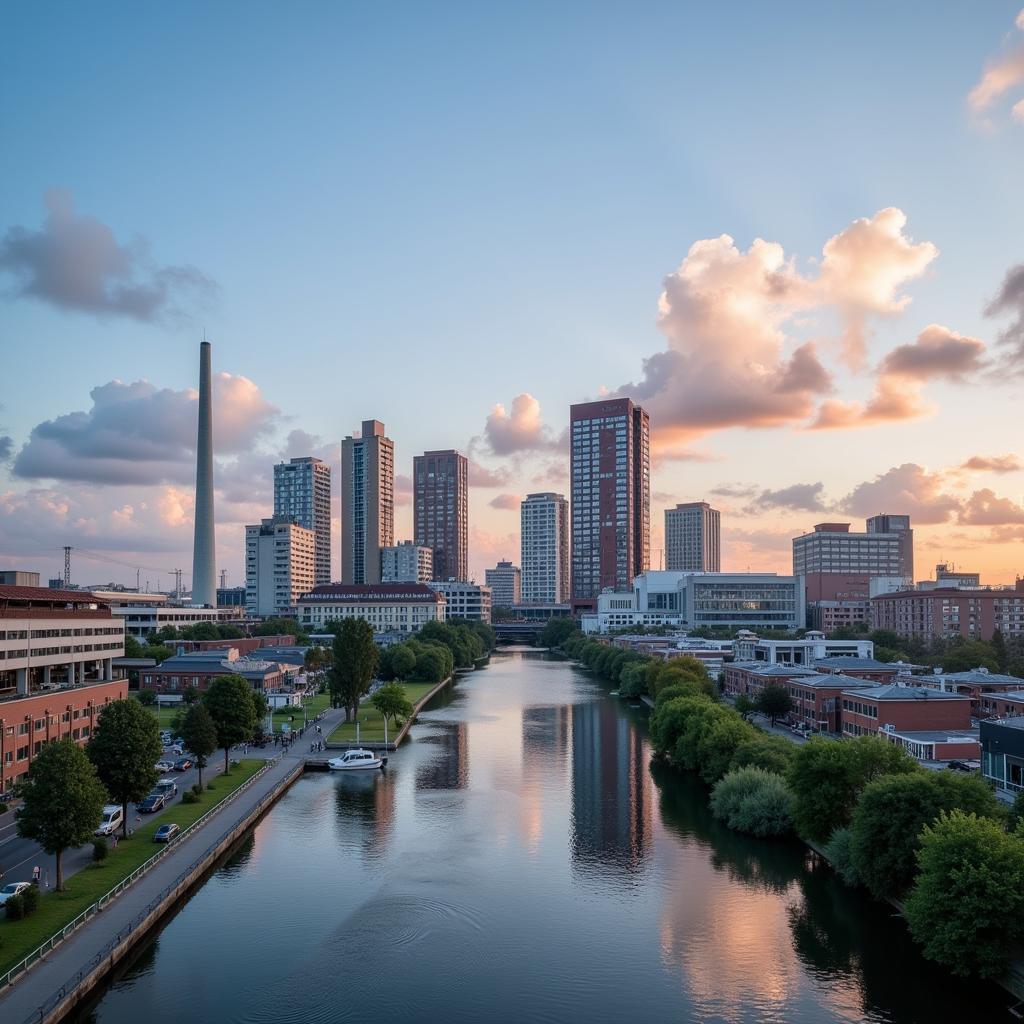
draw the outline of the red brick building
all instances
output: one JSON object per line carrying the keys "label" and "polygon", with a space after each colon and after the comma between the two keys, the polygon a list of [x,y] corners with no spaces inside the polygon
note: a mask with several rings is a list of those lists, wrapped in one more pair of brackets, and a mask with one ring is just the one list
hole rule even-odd
{"label": "red brick building", "polygon": [[990,640],[997,627],[1005,637],[1024,636],[1024,579],[1018,579],[1013,589],[964,589],[942,587],[931,590],[911,590],[879,595],[871,599],[871,626],[876,629],[890,629],[901,635],[928,640],[939,637],[962,636],[967,639]]}
{"label": "red brick building", "polygon": [[812,677],[820,674],[805,666],[779,663],[773,664],[759,662],[737,662],[725,664],[723,673],[722,692],[728,695],[735,696],[743,694],[755,699],[768,684],[787,686],[791,680],[801,677]]}
{"label": "red brick building", "polygon": [[858,679],[868,679],[880,684],[892,683],[905,665],[878,661],[873,658],[849,656],[836,656],[814,660],[813,667],[821,673],[837,673]]}
{"label": "red brick building", "polygon": [[1024,692],[1024,679],[1010,675],[989,672],[986,668],[980,667],[968,671],[953,673],[936,672],[918,677],[912,677],[913,684],[970,697],[972,702],[972,715],[977,718],[998,716],[1004,712],[999,711],[1000,704],[998,698],[1002,695]]}
{"label": "red brick building", "polygon": [[868,689],[877,685],[869,679],[859,679],[853,676],[840,673],[802,675],[789,680],[787,686],[793,705],[790,717],[793,722],[816,732],[838,733],[841,725],[841,705],[843,692],[863,688]]}
{"label": "red brick building", "polygon": [[82,746],[90,739],[98,714],[105,704],[127,697],[127,681],[97,681],[77,686],[60,688],[28,696],[11,696],[0,699],[0,792],[7,792],[13,785],[26,777],[32,760],[45,743],[70,737]]}

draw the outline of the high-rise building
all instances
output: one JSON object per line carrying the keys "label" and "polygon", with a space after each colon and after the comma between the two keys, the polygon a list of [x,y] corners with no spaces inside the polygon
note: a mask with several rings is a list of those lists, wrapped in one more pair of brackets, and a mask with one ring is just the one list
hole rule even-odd
{"label": "high-rise building", "polygon": [[430,547],[433,551],[433,579],[437,581],[466,581],[468,577],[468,459],[455,450],[428,451],[414,458],[414,539],[416,544]]}
{"label": "high-rise building", "polygon": [[552,492],[540,492],[527,495],[521,506],[521,594],[523,603],[568,603],[570,595],[569,553],[569,522],[568,503],[563,495]]}
{"label": "high-rise building", "polygon": [[648,413],[624,397],[571,406],[572,600],[576,606],[592,606],[602,589],[630,590],[633,578],[649,568],[650,544],[650,458]]}
{"label": "high-rise building", "polygon": [[394,544],[394,443],[384,435],[384,423],[375,420],[363,421],[360,437],[346,437],[342,443],[341,483],[342,505],[342,583],[347,584],[375,584],[381,581],[381,549]]}
{"label": "high-rise building", "polygon": [[499,608],[510,608],[521,603],[521,575],[520,568],[507,561],[499,561],[494,568],[485,569],[485,584],[491,588],[492,607]]}
{"label": "high-rise building", "polygon": [[904,577],[911,582],[913,578],[913,534],[908,516],[877,516],[867,520],[867,529],[865,533],[850,532],[850,523],[823,523],[815,525],[813,531],[793,539],[793,570],[796,575],[831,574]]}
{"label": "high-rise building", "polygon": [[463,619],[469,621],[491,622],[492,600],[491,590],[488,586],[464,581],[448,580],[450,581],[433,581],[428,585],[431,589],[445,598],[445,615],[447,619]]}
{"label": "high-rise building", "polygon": [[904,575],[913,581],[914,571],[913,532],[911,527],[909,515],[899,515],[879,514],[866,519],[866,530],[869,535],[878,535],[897,536],[901,569],[900,575]]}
{"label": "high-rise building", "polygon": [[194,517],[194,543],[192,585],[192,600],[193,604],[214,606],[216,601],[215,542],[214,519],[212,411],[211,344],[203,340],[200,347],[200,373],[198,411],[197,453]]}
{"label": "high-rise building", "polygon": [[315,572],[315,533],[287,516],[277,516],[262,520],[259,525],[246,525],[246,610],[249,615],[272,616],[292,613],[297,606],[299,597],[313,589]]}
{"label": "high-rise building", "polygon": [[666,569],[670,571],[699,572],[720,572],[720,512],[705,502],[678,503],[674,509],[665,509],[665,527]]}
{"label": "high-rise building", "polygon": [[332,499],[330,466],[322,460],[312,457],[302,457],[274,465],[274,515],[292,518],[305,528],[313,531],[315,540],[315,584],[319,585],[331,583],[331,509]]}
{"label": "high-rise building", "polygon": [[407,540],[389,547],[382,548],[381,555],[382,583],[412,582],[417,583],[429,583],[433,578],[433,552],[429,547],[417,545]]}

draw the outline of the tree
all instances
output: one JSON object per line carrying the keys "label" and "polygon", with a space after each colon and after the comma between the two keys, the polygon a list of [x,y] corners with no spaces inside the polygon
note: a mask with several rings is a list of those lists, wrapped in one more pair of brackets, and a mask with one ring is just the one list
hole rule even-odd
{"label": "tree", "polygon": [[250,695],[253,705],[254,718],[253,737],[257,737],[262,734],[264,724],[270,713],[270,708],[268,699],[265,693],[261,690],[250,689]]}
{"label": "tree", "polygon": [[182,694],[182,702],[187,706],[193,705],[198,702],[200,698],[198,690],[194,687],[187,687]]}
{"label": "tree", "polygon": [[146,688],[147,689],[140,689],[137,694],[137,701],[144,706],[154,706],[157,702],[157,695],[155,690]]}
{"label": "tree", "polygon": [[227,773],[229,766],[228,752],[231,746],[246,741],[252,736],[256,718],[250,683],[242,676],[231,674],[215,678],[209,685],[203,695],[203,703],[213,722],[217,737],[217,747],[224,750],[224,768]]}
{"label": "tree", "polygon": [[878,898],[899,897],[910,887],[916,872],[916,856],[923,828],[933,822],[941,811],[959,810],[1002,821],[1004,811],[990,788],[979,777],[959,775],[951,771],[937,772],[919,770],[908,774],[881,776],[864,787],[852,816],[850,830],[850,852],[852,867],[863,883]]}
{"label": "tree", "polygon": [[128,817],[128,803],[142,801],[152,789],[159,776],[154,766],[162,751],[157,718],[132,698],[112,701],[101,709],[95,729],[86,747],[86,754],[95,766],[99,777],[113,799],[121,804],[123,816],[122,826],[123,834],[127,837]]}
{"label": "tree", "polygon": [[723,821],[732,829],[762,837],[786,835],[793,830],[791,813],[792,797],[783,777],[752,766],[729,772],[715,785],[709,802],[713,815]]}
{"label": "tree", "polygon": [[44,851],[56,856],[56,889],[63,890],[62,857],[64,850],[82,845],[90,839],[100,820],[107,795],[94,766],[83,750],[70,739],[45,745],[32,762],[29,777],[21,786],[23,804],[17,814],[17,827],[19,836],[38,842]]}
{"label": "tree", "polygon": [[369,689],[379,660],[379,650],[374,640],[372,627],[364,619],[348,618],[341,622],[333,642],[334,663],[331,672],[330,683],[332,706],[345,708],[347,721],[353,721],[358,713],[359,702]]}
{"label": "tree", "polygon": [[1005,638],[1001,630],[995,628],[991,640],[991,645],[998,668],[1000,672],[1005,672],[1008,664],[1008,651]]}
{"label": "tree", "polygon": [[143,649],[141,656],[154,659],[159,664],[174,654],[174,650],[169,646],[162,644],[151,644]]}
{"label": "tree", "polygon": [[755,735],[751,735],[736,747],[730,765],[731,770],[742,767],[757,767],[781,775],[785,775],[793,758],[796,746],[788,740],[780,736],[767,734],[758,731]]}
{"label": "tree", "polygon": [[183,720],[181,734],[187,749],[195,756],[199,774],[199,786],[202,787],[202,772],[208,758],[218,747],[218,735],[216,727],[205,703],[199,702],[189,708]]}
{"label": "tree", "polygon": [[985,641],[975,640],[968,640],[954,646],[941,657],[941,664],[946,673],[968,671],[977,667],[987,668],[991,672],[999,672],[999,664],[997,656],[992,644]]}
{"label": "tree", "polygon": [[417,661],[415,653],[406,644],[399,644],[391,648],[390,667],[394,679],[402,680],[410,678],[415,671]]}
{"label": "tree", "polygon": [[1017,793],[1007,819],[1007,830],[1011,832],[1015,831],[1024,817],[1024,789]]}
{"label": "tree", "polygon": [[858,738],[837,741],[816,736],[795,750],[787,775],[787,780],[794,796],[793,820],[799,833],[816,842],[827,842],[834,830],[849,824],[858,797],[865,786],[875,778],[885,774],[905,774],[917,770],[917,764],[900,746],[878,737],[863,736]]}
{"label": "tree", "polygon": [[439,682],[445,678],[448,673],[446,669],[446,660],[445,655],[440,646],[431,644],[425,646],[423,651],[417,657],[416,662],[415,677],[418,681],[429,682]]}
{"label": "tree", "polygon": [[378,689],[370,700],[372,704],[386,721],[390,719],[397,725],[398,719],[409,719],[413,712],[413,706],[405,691],[404,687],[397,683],[388,683]]}
{"label": "tree", "polygon": [[954,974],[965,975],[975,972],[984,977],[997,977],[1005,969],[1009,947],[1024,938],[1024,841],[1016,834],[1007,834],[998,822],[957,811],[941,814],[937,821],[923,830],[918,858],[920,871],[906,906],[906,916],[912,935],[922,945],[925,956],[949,967]]}
{"label": "tree", "polygon": [[787,688],[778,684],[771,683],[766,685],[757,696],[755,703],[757,711],[768,716],[773,727],[779,717],[789,714],[792,709],[792,701]]}
{"label": "tree", "polygon": [[749,720],[750,715],[757,710],[757,704],[746,693],[740,693],[735,699],[733,703],[734,710],[745,720]]}
{"label": "tree", "polygon": [[124,656],[127,658],[138,658],[143,657],[143,648],[139,641],[134,636],[126,633],[124,637],[124,644],[125,652]]}
{"label": "tree", "polygon": [[564,642],[578,632],[575,620],[569,617],[550,618],[539,634],[539,646],[550,648],[560,647]]}

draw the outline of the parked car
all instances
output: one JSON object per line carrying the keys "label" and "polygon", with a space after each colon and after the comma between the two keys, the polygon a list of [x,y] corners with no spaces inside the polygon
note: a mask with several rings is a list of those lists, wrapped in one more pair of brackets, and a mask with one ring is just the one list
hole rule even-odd
{"label": "parked car", "polygon": [[16,882],[5,885],[0,891],[0,906],[4,905],[13,896],[19,894],[30,888],[30,882]]}
{"label": "parked car", "polygon": [[165,730],[160,733],[160,737],[161,743],[165,746],[170,745],[172,739],[172,735],[169,730]]}
{"label": "parked car", "polygon": [[178,789],[176,782],[173,778],[166,778],[159,781],[154,787],[153,792],[160,792],[164,795],[166,800],[170,800],[177,795]]}
{"label": "parked car", "polygon": [[162,759],[155,764],[155,770],[161,773],[165,773],[174,769],[174,762],[166,759]]}
{"label": "parked car", "polygon": [[154,835],[154,842],[170,842],[180,831],[180,827],[176,824],[172,823],[168,823],[160,826]]}
{"label": "parked car", "polygon": [[114,833],[123,823],[123,812],[120,805],[106,805],[103,807],[101,823],[94,833],[97,836],[108,836]]}
{"label": "parked car", "polygon": [[137,805],[137,810],[142,813],[154,813],[164,808],[166,797],[162,792],[154,791],[147,796],[144,800]]}
{"label": "parked car", "polygon": [[952,770],[968,773],[972,773],[980,770],[980,763],[976,761],[950,760],[947,767]]}
{"label": "parked car", "polygon": [[186,772],[192,767],[193,763],[188,757],[181,757],[174,765],[174,770],[181,772]]}
{"label": "parked car", "polygon": [[169,745],[165,747],[165,753],[166,753],[175,757],[180,757],[183,753],[183,747],[176,743],[175,744]]}

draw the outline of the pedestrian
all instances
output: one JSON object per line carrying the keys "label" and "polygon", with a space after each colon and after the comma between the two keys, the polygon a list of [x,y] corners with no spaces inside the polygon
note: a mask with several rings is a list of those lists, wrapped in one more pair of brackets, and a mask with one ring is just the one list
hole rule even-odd
{"label": "pedestrian", "polygon": [[32,880],[34,884],[38,886],[40,880],[41,868],[37,865],[33,867],[32,876]]}
{"label": "pedestrian", "polygon": [[115,834],[112,839],[112,849],[116,850],[118,842],[119,837]]}

